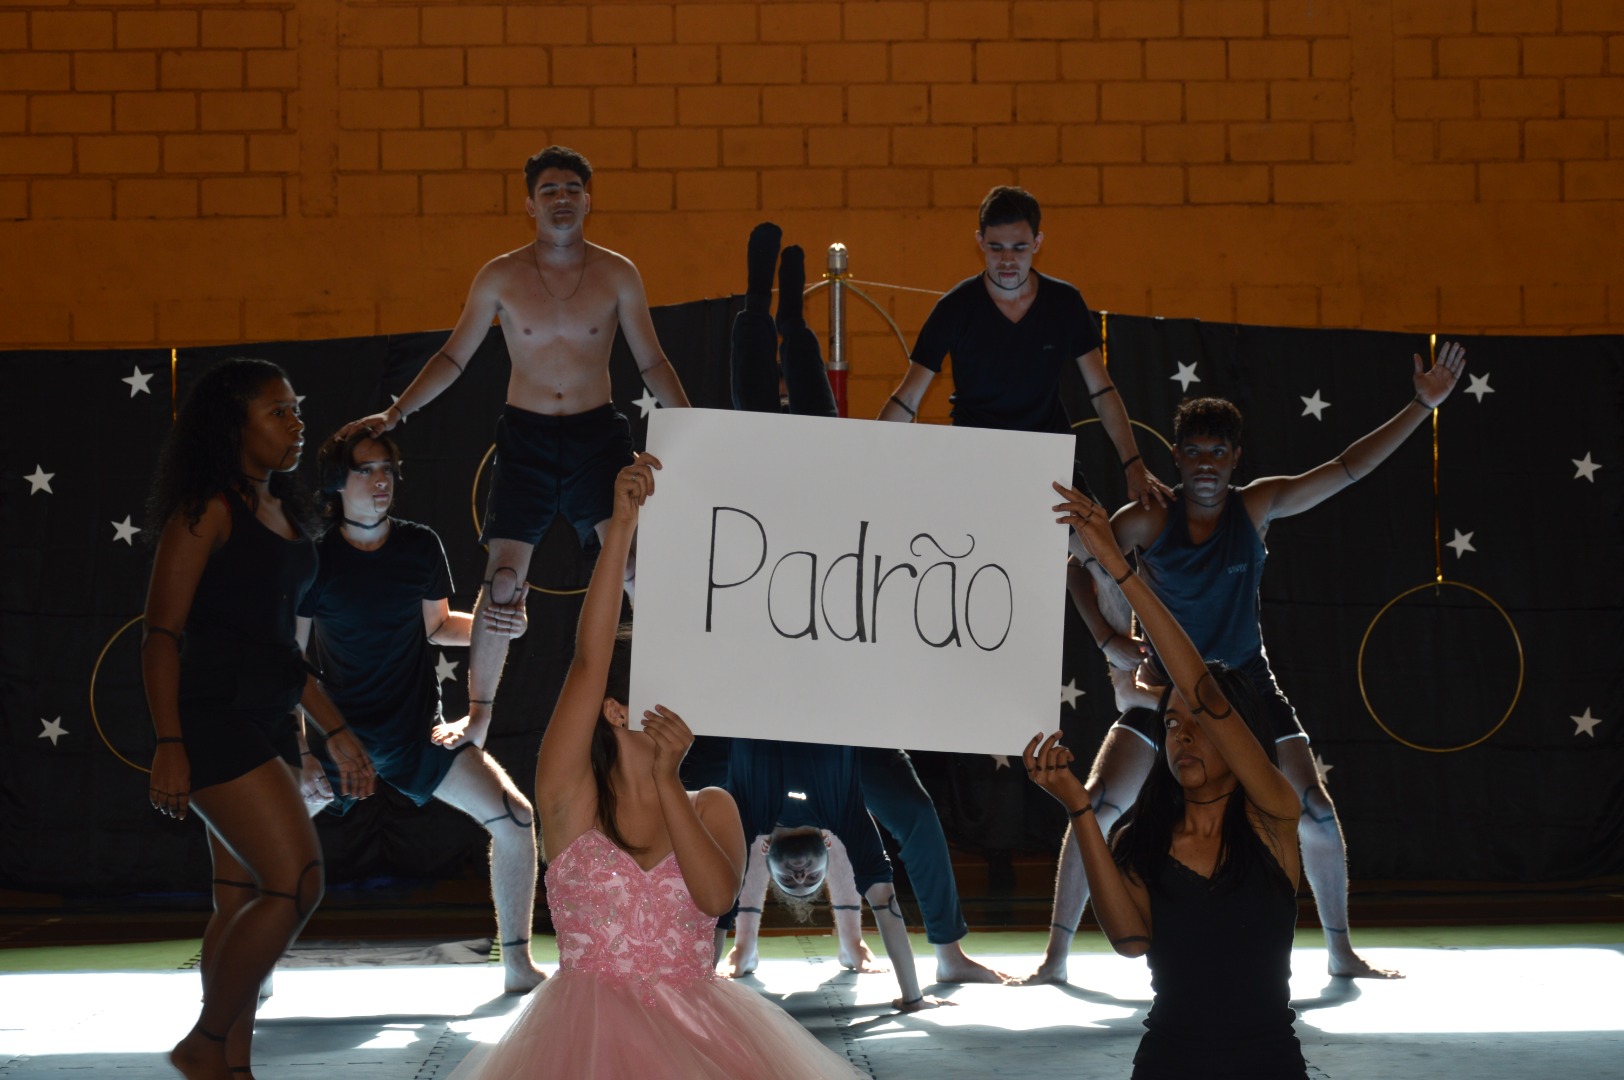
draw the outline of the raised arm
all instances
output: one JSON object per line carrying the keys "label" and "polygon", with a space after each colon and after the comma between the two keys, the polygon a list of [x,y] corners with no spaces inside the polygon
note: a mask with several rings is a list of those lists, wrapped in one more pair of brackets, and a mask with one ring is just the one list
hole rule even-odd
{"label": "raised arm", "polygon": [[624,265],[617,267],[616,280],[619,321],[644,383],[652,391],[663,408],[688,407],[690,403],[679,377],[663,350],[654,327],[641,277],[633,264],[619,256],[612,256],[620,259]]}
{"label": "raised arm", "polygon": [[590,749],[596,724],[602,712],[608,672],[618,624],[625,569],[641,506],[654,490],[654,472],[660,464],[652,455],[640,454],[634,465],[623,468],[615,480],[613,512],[579,617],[574,656],[541,743],[536,766],[537,809],[547,816],[555,816],[569,806],[581,787],[591,785]]}
{"label": "raised arm", "polygon": [[1148,951],[1151,941],[1151,921],[1148,896],[1143,885],[1130,879],[1115,863],[1101,831],[1091,819],[1094,809],[1082,780],[1073,771],[1074,755],[1061,743],[1058,731],[1046,739],[1040,734],[1031,738],[1022,755],[1029,777],[1064,805],[1072,820],[1071,841],[1079,847],[1096,917],[1114,952],[1134,958]]}
{"label": "raised arm", "polygon": [[[1071,555],[1067,575],[1068,592],[1091,637],[1111,665],[1122,670],[1134,670],[1145,657],[1143,642],[1131,634],[1131,615],[1114,584],[1098,567],[1098,563],[1074,536],[1070,542]],[[1111,525],[1119,549],[1124,555],[1149,546],[1165,521],[1165,511],[1158,505],[1147,508],[1137,503],[1129,503],[1112,516]],[[1111,604],[1103,605],[1100,599],[1103,590],[1110,590]]]}
{"label": "raised arm", "polygon": [[1090,400],[1121,461],[1130,500],[1148,508],[1153,501],[1165,507],[1172,493],[1165,483],[1150,472],[1139,451],[1133,433],[1130,418],[1104,363],[1101,349],[1096,348],[1077,358],[1077,364],[1088,389]]}
{"label": "raised arm", "polygon": [[733,908],[744,874],[746,854],[741,816],[731,795],[721,788],[706,788],[690,798],[679,776],[679,766],[693,740],[693,734],[681,717],[660,704],[655,709],[644,713],[644,730],[654,742],[653,775],[656,793],[684,882],[696,907],[709,916],[720,917]]}
{"label": "raised arm", "polygon": [[931,369],[911,360],[909,367],[902,380],[883,406],[877,416],[877,420],[895,422],[911,422],[915,419],[924,397],[936,373]]}
{"label": "raised arm", "polygon": [[1244,488],[1247,509],[1260,529],[1273,519],[1304,512],[1365,477],[1384,461],[1447,399],[1464,369],[1465,348],[1458,343],[1443,343],[1431,368],[1425,370],[1420,354],[1413,355],[1414,398],[1389,420],[1348,447],[1340,456],[1297,476],[1260,478]]}
{"label": "raised arm", "polygon": [[1201,654],[1155,593],[1132,571],[1118,547],[1104,510],[1081,493],[1058,483],[1053,486],[1064,500],[1053,509],[1063,515],[1057,520],[1072,527],[1092,555],[1123,591],[1173,682],[1237,778],[1251,802],[1270,816],[1295,819],[1300,811],[1300,800],[1282,773],[1269,760],[1263,748],[1211,678]]}
{"label": "raised arm", "polygon": [[181,740],[182,732],[178,706],[181,638],[199,582],[211,554],[230,536],[230,514],[221,500],[210,500],[194,526],[179,512],[165,524],[159,538],[144,613],[144,633],[141,649],[141,668],[146,699],[158,741],[151,769],[148,799],[154,807],[177,819],[184,819],[189,809],[190,775],[189,760]]}
{"label": "raised arm", "polygon": [[340,438],[347,439],[363,428],[376,435],[389,430],[434,400],[460,376],[487,334],[499,308],[499,268],[494,259],[476,274],[456,325],[443,347],[432,356],[397,400],[386,409],[346,424],[337,432]]}

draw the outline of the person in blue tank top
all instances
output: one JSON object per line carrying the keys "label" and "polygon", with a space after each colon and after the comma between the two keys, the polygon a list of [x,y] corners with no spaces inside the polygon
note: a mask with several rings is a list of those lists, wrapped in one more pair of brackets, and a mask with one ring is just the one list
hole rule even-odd
{"label": "person in blue tank top", "polygon": [[1029,777],[1067,807],[1101,927],[1117,954],[1148,959],[1154,995],[1132,1071],[1133,1080],[1306,1080],[1306,1066],[1293,1027],[1289,980],[1301,862],[1296,833],[1302,806],[1295,786],[1279,768],[1272,710],[1262,706],[1252,678],[1218,661],[1207,661],[1142,575],[1135,573],[1113,535],[1106,512],[1079,491],[1059,484],[1061,521],[1071,525],[1091,557],[1121,590],[1161,655],[1172,685],[1160,693],[1153,744],[1166,767],[1153,767],[1108,841],[1085,818],[1098,816],[1093,794],[1071,769],[1076,759],[1057,734],[1033,736],[1022,755]]}
{"label": "person in blue tank top", "polygon": [[[1301,798],[1300,836],[1304,868],[1318,906],[1333,977],[1397,978],[1399,973],[1373,967],[1354,953],[1348,933],[1345,844],[1333,804],[1317,772],[1307,735],[1272,676],[1258,621],[1258,593],[1266,553],[1265,538],[1271,521],[1307,511],[1364,477],[1389,457],[1450,394],[1464,367],[1464,348],[1457,343],[1444,343],[1430,369],[1414,357],[1414,397],[1399,413],[1330,461],[1299,475],[1264,477],[1238,488],[1229,483],[1241,456],[1241,413],[1231,402],[1209,397],[1182,402],[1174,419],[1174,451],[1182,483],[1169,507],[1131,503],[1113,514],[1110,525],[1123,555],[1136,555],[1147,586],[1168,606],[1203,658],[1221,661],[1247,676],[1269,717],[1283,772]],[[1131,804],[1153,766],[1157,750],[1156,690],[1135,689],[1135,684],[1166,684],[1168,673],[1153,645],[1133,636],[1120,593],[1096,558],[1076,548],[1068,579],[1071,596],[1088,629],[1110,664],[1125,712],[1107,734],[1089,773],[1088,790],[1103,831]],[[1049,941],[1044,959],[1028,982],[1065,982],[1070,944],[1089,893],[1069,832],[1062,848]]]}

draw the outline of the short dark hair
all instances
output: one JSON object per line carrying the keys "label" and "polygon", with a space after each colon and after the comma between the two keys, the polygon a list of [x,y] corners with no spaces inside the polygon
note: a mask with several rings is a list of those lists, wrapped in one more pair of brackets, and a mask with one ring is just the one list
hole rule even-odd
{"label": "short dark hair", "polygon": [[999,185],[991,189],[981,203],[979,211],[979,230],[984,232],[988,227],[1025,222],[1029,224],[1035,236],[1040,230],[1041,210],[1037,199],[1021,187]]}
{"label": "short dark hair", "polygon": [[1241,446],[1243,427],[1243,417],[1238,407],[1228,400],[1214,397],[1188,398],[1177,407],[1173,423],[1173,440],[1175,447],[1181,444],[1187,436],[1206,436],[1227,439],[1233,448]]}
{"label": "short dark hair", "polygon": [[537,179],[542,172],[549,168],[558,168],[573,172],[579,177],[583,185],[591,184],[592,168],[590,162],[580,153],[570,148],[558,145],[550,145],[527,159],[524,169],[527,194],[533,194]]}

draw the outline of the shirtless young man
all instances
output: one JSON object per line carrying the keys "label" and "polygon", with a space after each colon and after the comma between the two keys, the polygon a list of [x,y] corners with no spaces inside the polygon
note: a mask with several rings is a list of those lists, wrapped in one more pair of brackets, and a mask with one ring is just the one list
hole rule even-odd
{"label": "shirtless young man", "polygon": [[[1308,736],[1273,676],[1258,622],[1259,590],[1267,552],[1265,541],[1271,521],[1307,511],[1372,473],[1446,400],[1464,368],[1464,348],[1457,343],[1442,343],[1430,370],[1414,357],[1413,398],[1396,415],[1331,460],[1299,475],[1263,477],[1238,488],[1229,483],[1241,456],[1241,414],[1231,402],[1212,398],[1185,400],[1174,418],[1174,454],[1183,483],[1169,507],[1129,504],[1112,515],[1111,528],[1124,555],[1135,554],[1142,579],[1173,614],[1206,659],[1220,661],[1248,676],[1272,719],[1280,767],[1302,800],[1298,829],[1303,867],[1315,898],[1327,945],[1329,974],[1336,977],[1399,978],[1399,972],[1375,968],[1354,952],[1348,933],[1346,849],[1335,808],[1316,769]],[[1134,801],[1154,762],[1155,689],[1146,707],[1130,707],[1107,732],[1086,783],[1096,822],[1082,826],[1108,831]],[[1131,635],[1118,589],[1085,550],[1069,568],[1069,592],[1090,633],[1119,676],[1138,668],[1140,685],[1167,681],[1148,643]],[[1042,965],[1025,983],[1065,982],[1070,945],[1089,893],[1076,840],[1069,826],[1062,847],[1049,942]]]}
{"label": "shirtless young man", "polygon": [[389,409],[352,422],[338,433],[344,439],[364,428],[374,434],[385,432],[434,400],[458,378],[482,341],[493,318],[499,319],[512,365],[506,407],[498,423],[490,497],[482,540],[490,551],[470,643],[469,716],[437,727],[434,740],[447,747],[466,739],[483,746],[510,638],[522,633],[529,563],[535,547],[556,513],[566,514],[585,547],[595,548],[611,515],[613,484],[619,470],[633,462],[628,422],[613,408],[608,363],[617,325],[624,334],[645,382],[663,407],[688,406],[687,394],[658,342],[640,275],[628,258],[584,240],[584,223],[591,209],[591,164],[575,150],[550,145],[525,163],[526,211],[536,222],[535,241],[486,263],[476,275],[458,323],[445,344]]}
{"label": "shirtless young man", "polygon": [[945,357],[952,356],[953,425],[1069,434],[1073,430],[1060,400],[1059,379],[1063,364],[1074,361],[1082,375],[1093,406],[1121,461],[1130,501],[1165,504],[1169,489],[1149,471],[1138,451],[1128,415],[1104,364],[1099,321],[1074,285],[1035,271],[1032,264],[1042,245],[1041,209],[1036,198],[1020,187],[998,186],[990,190],[980,206],[976,242],[984,257],[984,271],[957,284],[937,302],[916,339],[907,372],[877,416],[881,421],[911,422]]}

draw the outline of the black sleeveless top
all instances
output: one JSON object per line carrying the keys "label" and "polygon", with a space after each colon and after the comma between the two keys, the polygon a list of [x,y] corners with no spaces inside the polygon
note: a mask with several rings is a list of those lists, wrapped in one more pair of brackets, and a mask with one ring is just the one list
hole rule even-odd
{"label": "black sleeveless top", "polygon": [[199,581],[186,622],[181,659],[181,697],[223,699],[231,705],[279,707],[290,693],[295,703],[305,675],[295,637],[295,609],[316,575],[317,557],[314,542],[303,536],[295,540],[282,537],[263,524],[234,491],[219,495],[231,512],[231,534],[209,558]]}
{"label": "black sleeveless top", "polygon": [[1271,854],[1263,850],[1239,879],[1227,875],[1205,878],[1167,854],[1158,879],[1149,888],[1153,938],[1148,954],[1154,997],[1134,1063],[1152,1072],[1191,1077],[1303,1077],[1305,1066],[1294,1030],[1288,983],[1297,906],[1295,892]]}

